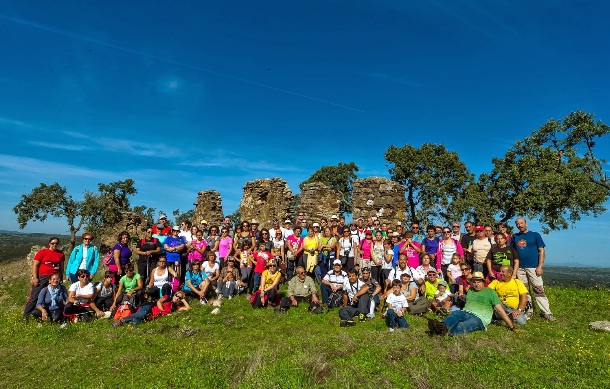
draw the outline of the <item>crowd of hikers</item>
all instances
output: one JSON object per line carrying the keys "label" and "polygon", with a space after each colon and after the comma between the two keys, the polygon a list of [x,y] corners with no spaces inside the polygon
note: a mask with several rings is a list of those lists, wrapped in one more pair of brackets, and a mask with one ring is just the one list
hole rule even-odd
{"label": "crowd of hikers", "polygon": [[[322,313],[337,308],[341,326],[347,327],[379,316],[385,318],[390,331],[408,328],[407,315],[437,314],[431,319],[427,316],[430,335],[455,335],[484,329],[494,320],[501,320],[514,332],[516,325],[525,325],[536,308],[545,320],[554,321],[543,287],[544,243],[539,234],[528,230],[526,220],[520,217],[514,222],[518,232],[511,234],[509,226],[501,222],[495,230],[490,225],[477,225],[469,221],[464,223],[465,233],[457,221],[446,227],[430,225],[422,232],[418,223],[390,225],[373,216],[346,224],[345,219],[336,215],[310,223],[300,211],[295,221],[274,219],[270,226],[261,228],[257,220],[245,221],[233,226],[227,216],[219,226],[209,226],[205,219],[196,226],[185,220],[180,226],[168,226],[166,215],[161,215],[157,223],[145,229],[144,237],[133,237],[125,230],[118,235],[117,242],[108,253],[102,254],[92,243],[94,236],[87,232],[66,260],[57,238],[50,239],[48,247],[39,251],[33,261],[30,293],[24,311],[24,316],[62,324],[99,318],[111,318],[114,324],[138,323],[181,310],[188,310],[194,302],[205,303],[245,296],[253,308],[269,307],[280,315],[303,302],[312,313]],[[95,279],[101,264],[103,279]],[[67,289],[63,284],[68,279],[71,283]]]}

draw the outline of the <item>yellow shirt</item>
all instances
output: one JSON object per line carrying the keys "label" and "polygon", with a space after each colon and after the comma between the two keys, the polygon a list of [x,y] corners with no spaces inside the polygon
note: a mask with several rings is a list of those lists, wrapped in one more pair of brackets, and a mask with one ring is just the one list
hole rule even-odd
{"label": "yellow shirt", "polygon": [[267,289],[267,288],[271,287],[277,278],[281,277],[281,272],[277,271],[272,275],[270,275],[268,270],[266,270],[262,273],[262,277],[264,277],[265,281],[265,285],[263,285],[263,289]]}
{"label": "yellow shirt", "polygon": [[507,282],[500,280],[494,280],[487,286],[491,289],[495,290],[499,297],[501,302],[505,305],[511,308],[517,309],[519,305],[519,296],[522,294],[527,294],[528,292],[526,288],[522,282],[518,279],[512,279]]}

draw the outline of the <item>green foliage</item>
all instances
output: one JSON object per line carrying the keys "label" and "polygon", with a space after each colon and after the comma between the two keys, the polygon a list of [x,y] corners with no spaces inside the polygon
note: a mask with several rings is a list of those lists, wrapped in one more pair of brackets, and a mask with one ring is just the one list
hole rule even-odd
{"label": "green foliage", "polygon": [[156,209],[151,207],[141,206],[134,206],[132,209],[133,212],[138,214],[148,220],[151,225],[156,222],[155,213],[156,213]]}
{"label": "green foliage", "polygon": [[481,207],[476,211],[485,214],[495,213],[500,221],[507,221],[519,215],[541,222],[543,232],[565,229],[579,220],[583,216],[597,216],[605,212],[604,203],[610,195],[610,184],[605,175],[602,166],[606,161],[595,156],[595,144],[598,139],[610,132],[610,127],[600,122],[594,122],[594,115],[578,111],[570,114],[562,120],[551,119],[528,137],[515,143],[502,158],[496,158],[492,160],[494,167],[489,174],[483,174],[479,177],[478,186],[488,199],[487,204],[476,204]]}
{"label": "green foliage", "polygon": [[455,217],[459,220],[452,204],[465,187],[473,182],[474,178],[466,166],[460,159],[456,152],[449,151],[442,145],[426,143],[419,148],[408,145],[402,147],[390,146],[384,155],[390,167],[389,171],[392,179],[405,187],[407,203],[407,219],[413,221],[417,221],[422,224],[433,223],[437,221],[447,221]]}
{"label": "green foliage", "polygon": [[228,215],[231,221],[232,226],[236,226],[241,223],[241,213],[239,209],[236,210],[236,211],[229,215]]}
{"label": "green foliage", "polygon": [[359,170],[358,166],[353,162],[347,163],[340,162],[337,166],[323,166],[315,172],[305,181],[298,185],[302,191],[304,184],[312,182],[320,182],[326,184],[341,196],[340,213],[352,213],[352,189],[353,183],[357,178],[356,174]]}
{"label": "green foliage", "polygon": [[134,181],[129,179],[108,184],[98,183],[98,193],[86,192],[82,201],[74,200],[72,196],[67,194],[67,189],[56,183],[50,186],[42,183],[29,194],[22,195],[21,200],[12,210],[16,213],[20,229],[24,229],[31,220],[44,221],[49,215],[53,217],[66,217],[70,233],[70,250],[74,247],[76,234],[84,226],[95,235],[103,225],[111,225],[117,223],[121,217],[121,213],[129,209],[129,201],[128,196],[135,194]]}
{"label": "green foliage", "polygon": [[181,223],[185,221],[189,221],[189,222],[193,219],[194,215],[194,209],[185,212],[181,212],[178,208],[171,213],[174,215],[176,221],[176,225],[180,225]]}

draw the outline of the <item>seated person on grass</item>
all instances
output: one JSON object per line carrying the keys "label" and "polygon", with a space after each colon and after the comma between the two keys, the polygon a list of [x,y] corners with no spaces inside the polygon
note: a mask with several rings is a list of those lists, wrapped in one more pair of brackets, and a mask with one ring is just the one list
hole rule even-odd
{"label": "seated person on grass", "polygon": [[185,277],[185,282],[183,286],[183,290],[187,297],[196,298],[199,300],[202,305],[204,305],[208,302],[205,298],[205,292],[207,288],[208,278],[207,274],[201,270],[201,262],[195,259],[191,261],[191,269],[187,270]]}
{"label": "seated person on grass", "polygon": [[438,305],[435,299],[435,295],[438,289],[439,281],[437,271],[435,268],[431,267],[427,272],[427,277],[424,286],[424,297],[428,300],[429,306],[431,310],[436,311]]}
{"label": "seated person on grass", "polygon": [[454,312],[445,318],[442,322],[435,319],[429,319],[428,324],[430,336],[438,335],[442,336],[446,335],[455,336],[459,334],[464,334],[480,330],[484,330],[491,322],[494,310],[496,311],[511,331],[516,331],[513,323],[509,317],[505,312],[497,293],[491,289],[484,286],[485,278],[482,272],[475,272],[472,278],[472,286],[467,293],[465,306],[463,310]]}
{"label": "seated person on grass", "polygon": [[120,305],[126,302],[130,304],[133,308],[139,306],[140,300],[140,296],[142,292],[143,286],[142,280],[139,274],[135,273],[133,263],[127,263],[124,268],[125,270],[125,274],[119,281],[119,285],[116,298],[110,310],[113,311]]}
{"label": "seated person on grass", "polygon": [[[493,280],[488,286],[490,289],[495,290],[507,315],[517,324],[524,325],[528,322],[525,314],[525,310],[528,299],[528,291],[522,282],[518,279],[513,278],[513,267],[506,265],[500,267],[501,278]],[[500,319],[500,316],[494,311],[494,319]]]}
{"label": "seated person on grass", "polygon": [[170,295],[172,291],[172,287],[170,277],[176,278],[178,275],[172,267],[168,267],[165,254],[161,254],[158,258],[157,265],[151,272],[146,292],[147,296],[155,300],[156,300],[164,295]]}
{"label": "seated person on grass", "polygon": [[438,284],[438,288],[434,296],[434,302],[433,307],[434,305],[433,311],[436,313],[448,314],[450,309],[451,309],[452,303],[451,303],[453,296],[447,289],[447,285],[445,281],[441,280]]}
{"label": "seated person on grass", "polygon": [[286,293],[286,297],[282,297],[279,310],[277,307],[275,312],[284,313],[291,307],[296,307],[299,303],[304,301],[309,303],[309,310],[313,311],[319,308],[319,302],[315,283],[311,277],[307,275],[304,267],[298,266],[296,269],[296,276],[289,281]]}
{"label": "seated person on grass", "polygon": [[80,316],[86,321],[90,321],[95,313],[99,316],[103,316],[103,313],[92,302],[95,293],[93,285],[90,281],[90,272],[84,269],[79,269],[76,274],[78,281],[70,285],[68,292],[68,301],[64,308],[64,315],[75,320],[75,317]]}
{"label": "seated person on grass", "polygon": [[272,259],[267,263],[267,269],[263,271],[259,289],[254,295],[251,302],[253,308],[259,308],[277,305],[279,298],[278,286],[281,279],[281,272],[279,272],[276,260]]}
{"label": "seated person on grass", "polygon": [[340,309],[339,314],[341,320],[340,326],[352,326],[356,324],[352,317],[358,316],[360,322],[365,322],[365,316],[369,311],[369,305],[370,299],[368,295],[369,288],[365,283],[358,279],[358,273],[353,269],[348,271],[348,278],[344,281],[343,290],[344,294],[343,299],[343,308]]}
{"label": "seated person on grass", "polygon": [[178,310],[186,310],[190,309],[190,306],[186,300],[184,291],[177,291],[171,298],[166,295],[157,300],[156,304],[148,302],[138,309],[138,311],[130,315],[119,320],[114,321],[113,326],[119,326],[126,323],[131,324],[139,324],[146,319],[151,320],[161,316],[167,315]]}
{"label": "seated person on grass", "polygon": [[408,303],[406,298],[401,291],[401,281],[397,280],[392,280],[392,293],[390,293],[386,299],[386,303],[388,308],[386,316],[386,320],[389,327],[389,331],[393,332],[396,327],[403,328],[410,328],[404,316],[407,309]]}
{"label": "seated person on grass", "polygon": [[331,307],[339,306],[340,303],[341,305],[343,290],[342,290],[344,282],[347,278],[347,273],[342,270],[342,264],[341,260],[337,259],[333,262],[333,270],[329,271],[323,278],[320,286],[322,297],[322,303],[327,304]]}
{"label": "seated person on grass", "polygon": [[63,322],[63,312],[65,305],[68,300],[68,293],[65,287],[60,284],[61,275],[58,273],[54,273],[49,279],[49,285],[40,291],[37,301],[35,310],[33,310],[31,314],[36,318],[43,321],[49,320],[51,322]]}
{"label": "seated person on grass", "polygon": [[108,270],[104,273],[104,280],[95,284],[95,292],[93,300],[97,308],[103,311],[110,311],[116,297],[117,288],[115,284],[113,283],[114,273]]}
{"label": "seated person on grass", "polygon": [[407,273],[403,273],[400,280],[401,282],[401,293],[406,297],[408,304],[407,310],[413,315],[420,315],[425,314],[428,310],[428,302],[421,292],[422,286],[418,285],[416,281],[412,280],[411,275]]}
{"label": "seated person on grass", "polygon": [[382,288],[380,284],[376,280],[371,277],[371,269],[367,268],[363,268],[361,275],[361,279],[368,287],[368,297],[370,301],[369,306],[369,312],[366,316],[370,318],[375,318],[375,307],[380,305],[380,300]]}
{"label": "seated person on grass", "polygon": [[[221,294],[224,298],[231,299],[233,295],[235,295],[239,286],[241,282],[239,279],[239,271],[235,265],[235,259],[232,257],[226,257],[226,266],[221,270],[219,279],[220,283]],[[247,284],[242,284],[242,287],[246,288]]]}

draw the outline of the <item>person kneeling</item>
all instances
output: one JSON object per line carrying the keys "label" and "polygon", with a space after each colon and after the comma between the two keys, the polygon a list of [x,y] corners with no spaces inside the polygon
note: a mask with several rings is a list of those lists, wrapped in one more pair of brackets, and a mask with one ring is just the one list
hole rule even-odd
{"label": "person kneeling", "polygon": [[261,308],[270,305],[274,306],[278,304],[278,291],[277,289],[281,278],[281,274],[277,269],[277,262],[272,259],[267,265],[267,269],[262,272],[259,290],[258,289],[251,299],[251,304],[253,308]]}
{"label": "person kneeling", "polygon": [[343,300],[343,308],[340,309],[339,314],[341,320],[340,324],[342,327],[355,325],[355,321],[351,320],[354,316],[358,316],[360,322],[364,322],[366,320],[365,316],[369,311],[369,307],[370,299],[368,297],[369,288],[365,283],[358,279],[358,274],[356,270],[352,269],[348,271],[348,279],[344,281],[343,289],[344,293]]}

